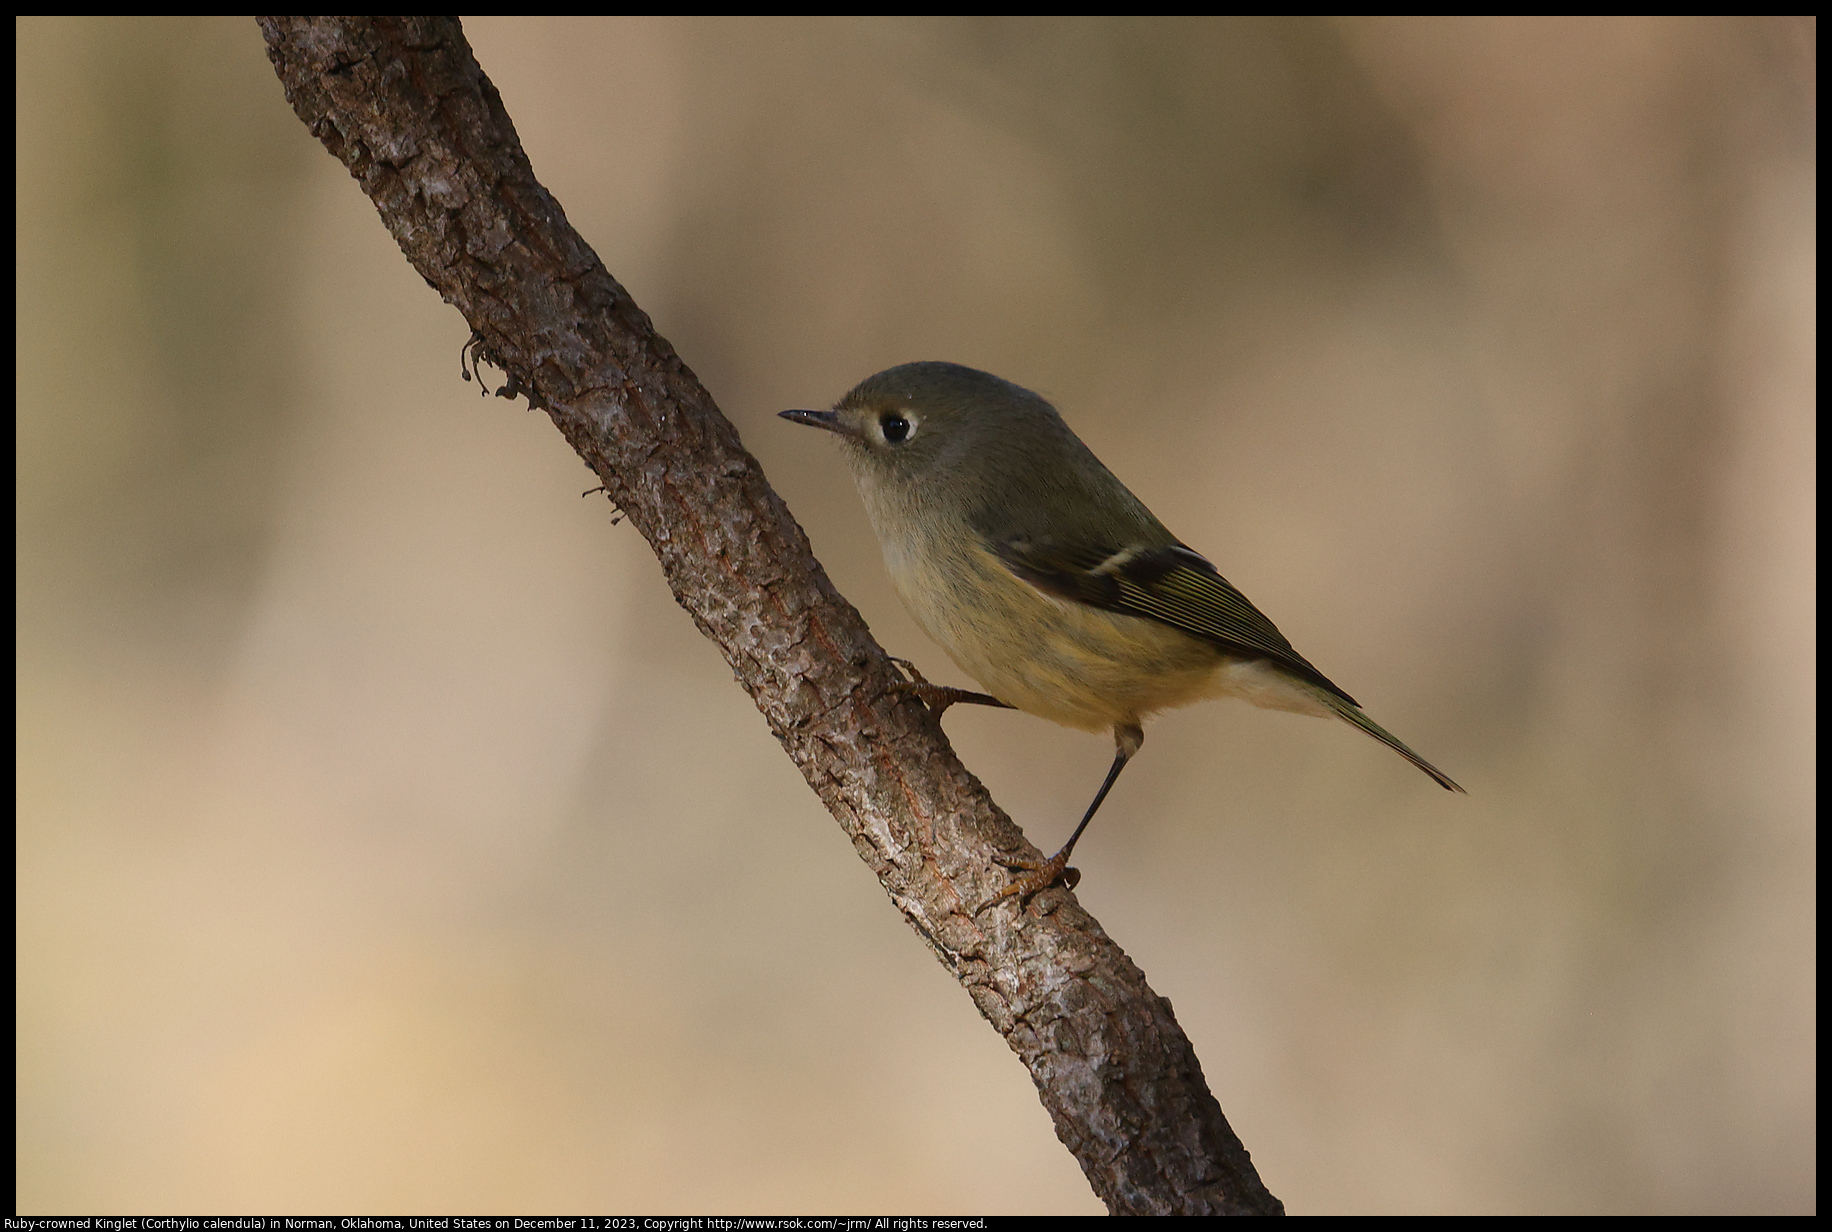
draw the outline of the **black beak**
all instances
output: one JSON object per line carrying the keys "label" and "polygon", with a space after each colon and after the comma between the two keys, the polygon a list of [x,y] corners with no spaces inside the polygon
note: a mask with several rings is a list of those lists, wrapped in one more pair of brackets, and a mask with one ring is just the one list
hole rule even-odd
{"label": "black beak", "polygon": [[836,411],[820,411],[795,409],[779,412],[780,417],[802,424],[822,428],[843,435],[853,435],[852,431],[840,419]]}

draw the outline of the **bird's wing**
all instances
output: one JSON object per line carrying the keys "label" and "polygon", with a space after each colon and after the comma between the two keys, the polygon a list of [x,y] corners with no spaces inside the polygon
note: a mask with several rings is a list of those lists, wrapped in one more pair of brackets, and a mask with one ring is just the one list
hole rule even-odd
{"label": "bird's wing", "polygon": [[1276,626],[1202,556],[1184,545],[1119,547],[1104,545],[1069,545],[1051,540],[1014,539],[994,545],[995,554],[1015,575],[1051,595],[1105,610],[1156,620],[1206,640],[1231,653],[1268,659],[1299,677],[1319,685],[1353,705],[1358,704],[1297,652]]}

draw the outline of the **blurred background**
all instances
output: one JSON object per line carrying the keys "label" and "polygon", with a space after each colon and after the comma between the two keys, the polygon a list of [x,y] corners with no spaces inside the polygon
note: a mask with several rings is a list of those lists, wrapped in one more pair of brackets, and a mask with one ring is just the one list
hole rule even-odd
{"label": "blurred background", "polygon": [[[1815,27],[1811,19],[1677,20],[480,20],[465,25],[544,183],[718,399],[883,643],[943,682],[969,684],[901,612],[834,444],[776,419],[904,360],[954,359],[1043,391],[1109,466],[1373,714],[1470,789],[1455,798],[1349,727],[1217,702],[1163,716],[1078,852],[1082,899],[1170,999],[1268,1186],[1296,1213],[1804,1213],[1815,1209]],[[1098,1213],[1018,1062],[902,921],[664,586],[652,556],[545,419],[458,379],[466,326],[408,267],[355,183],[292,116],[249,19],[19,19],[17,26],[18,761],[17,1208],[21,1213]],[[1059,844],[1107,767],[1106,738],[967,707],[947,716],[958,751],[1041,848]]]}

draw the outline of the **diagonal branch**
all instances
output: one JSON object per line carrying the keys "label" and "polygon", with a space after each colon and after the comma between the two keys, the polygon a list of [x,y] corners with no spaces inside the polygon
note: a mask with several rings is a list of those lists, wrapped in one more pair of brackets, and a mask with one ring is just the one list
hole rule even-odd
{"label": "diagonal branch", "polygon": [[1199,1064],[1169,1005],[1066,890],[1045,891],[1023,912],[1011,900],[973,915],[1007,879],[990,854],[1023,847],[1023,837],[960,763],[921,703],[888,687],[901,678],[853,608],[832,587],[802,532],[704,388],[567,221],[556,200],[537,182],[497,91],[479,67],[455,18],[260,18],[270,56],[295,112],[361,184],[412,265],[472,326],[477,351],[510,375],[506,394],[522,394],[546,411],[656,553],[675,598],[718,647],[790,756],[906,918],[1028,1067],[1060,1136],[1113,1213],[1279,1213],[1283,1206],[1265,1189],[1203,1080]]}

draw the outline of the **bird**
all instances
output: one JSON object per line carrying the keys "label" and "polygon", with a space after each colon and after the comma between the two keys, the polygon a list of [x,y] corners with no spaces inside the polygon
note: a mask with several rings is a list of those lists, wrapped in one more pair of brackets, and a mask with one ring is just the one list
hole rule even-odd
{"label": "bird", "polygon": [[1144,720],[1158,712],[1214,697],[1236,697],[1259,707],[1343,720],[1394,750],[1448,791],[1464,793],[1461,786],[1367,715],[1356,700],[1296,651],[1281,631],[1204,557],[1173,534],[1080,440],[1049,401],[1023,386],[960,364],[924,360],[886,369],[862,380],[829,410],[784,410],[780,417],[838,436],[896,592],[915,622],[985,693],[931,685],[916,671],[905,687],[936,711],[960,701],[1016,709],[1074,729],[1111,732],[1116,752],[1101,787],[1061,850],[1042,862],[1004,855],[1000,861],[1024,873],[988,902],[1028,898],[1061,880],[1072,890],[1080,874],[1068,864],[1075,846],[1142,742]]}

